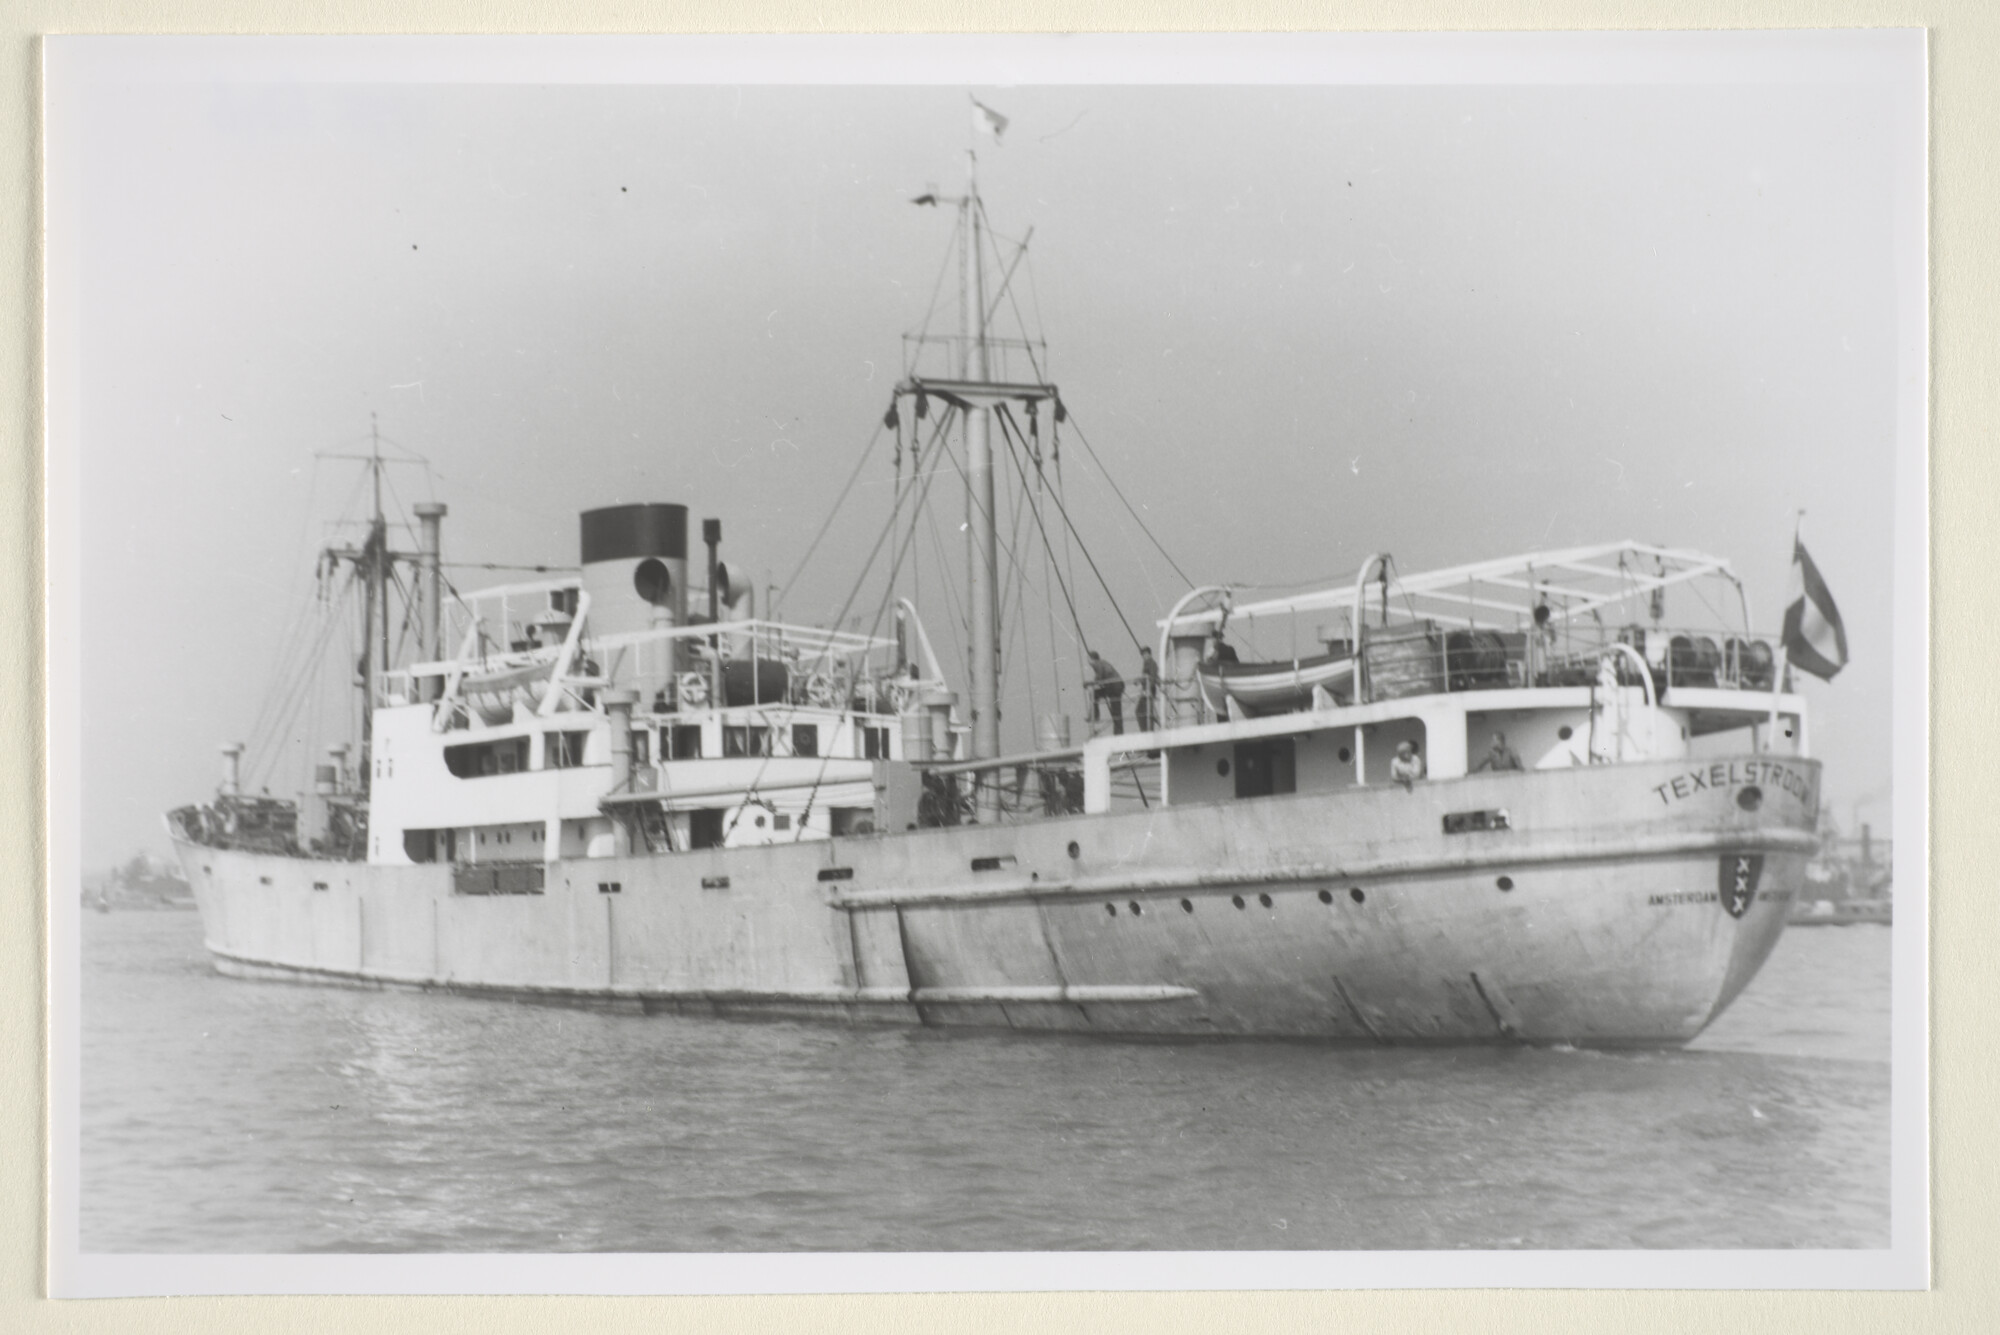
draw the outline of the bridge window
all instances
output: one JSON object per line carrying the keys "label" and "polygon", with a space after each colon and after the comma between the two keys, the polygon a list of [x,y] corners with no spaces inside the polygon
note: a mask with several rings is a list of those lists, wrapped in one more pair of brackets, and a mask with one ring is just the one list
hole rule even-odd
{"label": "bridge window", "polygon": [[525,736],[446,747],[444,753],[446,765],[450,773],[459,778],[470,778],[515,773],[528,769],[529,739]]}
{"label": "bridge window", "polygon": [[544,768],[549,769],[578,767],[583,765],[585,749],[589,733],[585,731],[568,731],[544,733]]}
{"label": "bridge window", "polygon": [[819,730],[817,724],[794,724],[792,728],[792,752],[795,757],[819,757]]}
{"label": "bridge window", "polygon": [[702,754],[702,728],[698,725],[675,725],[665,734],[668,745],[668,758],[679,760],[700,758]]}
{"label": "bridge window", "polygon": [[725,726],[722,731],[722,753],[725,758],[757,756],[770,754],[769,731],[768,727]]}
{"label": "bridge window", "polygon": [[889,740],[889,730],[884,727],[861,726],[858,730],[861,735],[862,758],[873,759],[886,759],[890,757]]}

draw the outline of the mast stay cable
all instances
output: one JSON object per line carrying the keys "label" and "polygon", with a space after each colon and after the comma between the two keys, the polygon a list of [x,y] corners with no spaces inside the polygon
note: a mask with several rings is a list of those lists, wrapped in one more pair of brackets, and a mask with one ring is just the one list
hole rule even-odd
{"label": "mast stay cable", "polygon": [[[1074,535],[1077,546],[1082,552],[1106,597],[1136,649],[1144,648],[1143,643],[1135,633],[1084,540],[1076,530],[1060,495],[1052,493],[1051,498],[1070,533]],[[1003,435],[1009,436],[1010,452],[1013,447],[1012,439],[1017,430],[1007,406],[1002,405],[997,415],[1003,424]]]}

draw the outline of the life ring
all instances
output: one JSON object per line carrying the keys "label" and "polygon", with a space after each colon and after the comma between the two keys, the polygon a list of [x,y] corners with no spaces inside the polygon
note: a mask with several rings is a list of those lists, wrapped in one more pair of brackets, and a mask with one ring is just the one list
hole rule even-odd
{"label": "life ring", "polygon": [[900,714],[909,712],[912,705],[916,699],[920,688],[918,684],[897,679],[888,685],[888,694],[896,713]]}
{"label": "life ring", "polygon": [[827,673],[814,673],[807,682],[806,697],[809,704],[819,708],[831,708],[837,703],[838,695],[834,681]]}
{"label": "life ring", "polygon": [[699,708],[707,704],[709,697],[709,683],[706,675],[698,672],[687,672],[679,674],[676,680],[676,686],[678,701],[683,708]]}

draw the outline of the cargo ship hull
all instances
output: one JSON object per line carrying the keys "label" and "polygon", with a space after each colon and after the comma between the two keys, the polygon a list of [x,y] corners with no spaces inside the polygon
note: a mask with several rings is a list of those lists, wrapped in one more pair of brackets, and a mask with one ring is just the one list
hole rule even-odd
{"label": "cargo ship hull", "polygon": [[1777,941],[1816,842],[1817,762],[1750,754],[1493,775],[988,826],[964,826],[759,847],[551,861],[483,888],[453,865],[389,866],[247,852],[179,841],[216,969],[234,976],[441,990],[660,1012],[1161,1036],[1272,1036],[1370,1043],[1516,1042],[1668,1047],[1692,1039],[1747,983]]}

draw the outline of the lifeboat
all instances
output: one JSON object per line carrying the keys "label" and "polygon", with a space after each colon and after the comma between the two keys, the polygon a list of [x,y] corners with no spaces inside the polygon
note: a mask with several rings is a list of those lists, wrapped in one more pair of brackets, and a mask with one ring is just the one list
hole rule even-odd
{"label": "lifeboat", "polygon": [[1351,654],[1342,652],[1282,661],[1250,662],[1207,661],[1199,666],[1197,674],[1204,700],[1219,716],[1228,714],[1228,700],[1234,700],[1240,709],[1253,713],[1284,711],[1310,707],[1315,687],[1325,689],[1338,704],[1351,702],[1355,659]]}
{"label": "lifeboat", "polygon": [[554,662],[546,660],[469,674],[461,682],[460,693],[469,707],[489,726],[506,723],[513,718],[516,703],[524,704],[531,710],[539,706],[546,695],[554,667]]}

